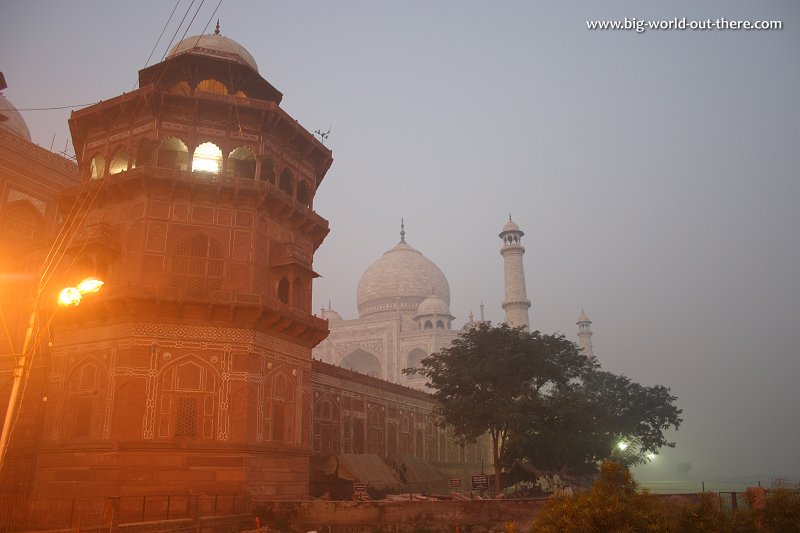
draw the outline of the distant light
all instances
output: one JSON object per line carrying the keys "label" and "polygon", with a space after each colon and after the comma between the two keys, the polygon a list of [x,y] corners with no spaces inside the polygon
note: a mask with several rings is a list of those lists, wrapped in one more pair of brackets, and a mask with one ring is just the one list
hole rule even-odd
{"label": "distant light", "polygon": [[81,297],[81,292],[77,288],[73,287],[69,287],[64,289],[60,292],[58,300],[60,305],[67,306],[76,306],[80,303]]}
{"label": "distant light", "polygon": [[620,441],[617,446],[620,449],[618,450],[624,451],[627,449],[628,445],[629,444],[624,441]]}
{"label": "distant light", "polygon": [[104,284],[104,282],[94,277],[89,277],[80,282],[76,288],[81,294],[92,293],[97,292]]}
{"label": "distant light", "polygon": [[652,461],[656,458],[656,454],[654,453],[648,453],[646,456],[648,460]]}
{"label": "distant light", "polygon": [[207,142],[200,145],[195,149],[192,164],[192,171],[208,172],[216,174],[220,172],[223,157],[221,150],[211,142]]}

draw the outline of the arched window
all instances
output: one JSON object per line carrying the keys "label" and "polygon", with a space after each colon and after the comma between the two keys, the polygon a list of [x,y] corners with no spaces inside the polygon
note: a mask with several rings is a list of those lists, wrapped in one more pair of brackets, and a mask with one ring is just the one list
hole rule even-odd
{"label": "arched window", "polygon": [[275,184],[275,163],[271,157],[264,157],[261,162],[261,167],[260,171],[259,180]]}
{"label": "arched window", "polygon": [[377,454],[382,457],[384,456],[384,417],[382,412],[377,406],[373,406],[369,411],[367,421],[368,425],[367,444],[367,453]]}
{"label": "arched window", "polygon": [[411,433],[412,429],[410,419],[407,415],[403,415],[401,419],[400,444],[400,453],[403,455],[408,455],[412,453],[412,449],[413,443]]}
{"label": "arched window", "polygon": [[283,276],[278,283],[277,288],[277,299],[286,304],[290,303],[289,302],[289,282],[287,278]]}
{"label": "arched window", "polygon": [[217,386],[217,378],[214,370],[203,361],[190,354],[165,367],[160,373],[157,391],[157,435],[161,438],[189,438],[210,440],[215,438],[215,421],[218,415]]}
{"label": "arched window", "polygon": [[[407,358],[407,368],[421,368],[422,364],[421,363],[422,359],[427,358],[427,353],[423,349],[419,348],[415,348],[409,352]],[[408,375],[409,378],[417,378],[422,376],[417,373],[413,373]]]}
{"label": "arched window", "polygon": [[128,170],[128,166],[129,158],[128,151],[123,147],[119,147],[115,151],[110,163],[109,168],[109,174],[117,174],[124,171]]}
{"label": "arched window", "polygon": [[152,142],[148,139],[141,139],[137,148],[134,160],[131,165],[131,168],[135,168],[138,166],[147,166],[152,164],[153,148]]}
{"label": "arched window", "polygon": [[293,196],[293,174],[288,169],[284,169],[281,173],[280,177],[280,181],[279,188],[284,192],[290,196]]}
{"label": "arched window", "polygon": [[248,98],[248,96],[245,92],[241,90],[237,90],[234,95],[237,98]]}
{"label": "arched window", "polygon": [[223,157],[221,149],[213,143],[207,142],[201,144],[195,149],[192,162],[192,171],[208,172],[218,174],[222,167],[222,161]]}
{"label": "arched window", "polygon": [[91,174],[90,175],[92,180],[100,179],[105,173],[105,160],[103,156],[98,154],[93,157],[91,161],[90,170]]}
{"label": "arched window", "polygon": [[271,397],[270,406],[268,410],[269,416],[267,420],[267,428],[266,433],[271,441],[280,442],[292,442],[293,438],[293,426],[294,386],[289,375],[282,371],[278,371],[272,378]]}
{"label": "arched window", "polygon": [[426,330],[433,329],[433,325],[431,321],[429,320],[428,319],[425,323],[424,328]]}
{"label": "arched window", "polygon": [[340,418],[338,406],[328,398],[324,396],[315,404],[313,411],[314,415],[313,428],[313,439],[312,448],[315,453],[337,453],[339,450],[339,422]]}
{"label": "arched window", "polygon": [[172,94],[182,95],[187,96],[191,95],[191,87],[187,81],[179,81],[172,86],[169,91]]}
{"label": "arched window", "polygon": [[157,162],[157,167],[186,171],[188,168],[188,149],[185,143],[176,137],[168,137],[162,141],[159,147]]}
{"label": "arched window", "polygon": [[436,328],[439,329],[444,329],[444,323],[442,320],[438,320],[436,324]]}
{"label": "arched window", "polygon": [[297,191],[297,201],[305,206],[309,206],[310,198],[307,185],[304,181],[301,181],[298,186]]}
{"label": "arched window", "polygon": [[196,90],[204,92],[211,93],[227,95],[228,93],[227,87],[221,82],[217,80],[211,79],[207,79],[198,83]]}
{"label": "arched window", "polygon": [[2,240],[4,244],[26,242],[41,237],[43,222],[40,212],[34,208],[31,204],[25,201],[17,201],[10,204],[5,208],[5,212],[0,212],[0,216],[2,216]]}
{"label": "arched window", "polygon": [[203,234],[196,234],[179,241],[175,247],[170,275],[170,287],[200,290],[221,290],[222,286],[224,259],[222,249],[218,243]]}
{"label": "arched window", "polygon": [[64,434],[67,438],[100,438],[102,425],[102,407],[105,402],[107,376],[105,368],[97,361],[89,359],[81,363],[70,373],[65,384],[64,410],[62,411],[64,418],[63,422]]}
{"label": "arched window", "polygon": [[240,146],[235,149],[229,154],[228,161],[228,168],[236,176],[248,179],[255,179],[256,159],[251,149],[245,146]]}
{"label": "arched window", "polygon": [[340,363],[341,367],[345,368],[375,377],[382,377],[381,363],[378,358],[374,355],[361,349],[356,349],[345,357]]}

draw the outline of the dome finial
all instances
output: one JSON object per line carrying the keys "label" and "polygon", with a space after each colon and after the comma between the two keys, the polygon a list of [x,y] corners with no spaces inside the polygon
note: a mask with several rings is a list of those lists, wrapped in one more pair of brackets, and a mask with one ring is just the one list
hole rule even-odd
{"label": "dome finial", "polygon": [[404,220],[405,219],[401,218],[401,229],[400,233],[401,239],[400,243],[405,243],[405,235],[404,224]]}
{"label": "dome finial", "polygon": [[217,35],[221,34],[220,33],[220,20],[218,19],[216,23],[216,26],[214,34]]}

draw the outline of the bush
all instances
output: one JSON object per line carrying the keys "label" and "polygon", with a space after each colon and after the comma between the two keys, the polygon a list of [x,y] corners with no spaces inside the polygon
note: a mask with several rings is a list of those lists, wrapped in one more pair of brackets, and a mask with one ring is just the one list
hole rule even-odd
{"label": "bush", "polygon": [[618,464],[606,462],[601,467],[601,475],[590,491],[571,496],[562,496],[551,499],[531,525],[530,533],[627,533],[642,532],[665,533],[724,533],[732,530],[730,522],[720,508],[718,499],[714,494],[703,495],[697,504],[673,503],[639,490],[629,471]]}

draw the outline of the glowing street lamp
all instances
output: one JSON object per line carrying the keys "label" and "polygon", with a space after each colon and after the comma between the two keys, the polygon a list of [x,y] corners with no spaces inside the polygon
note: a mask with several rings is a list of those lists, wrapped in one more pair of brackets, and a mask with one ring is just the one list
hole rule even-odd
{"label": "glowing street lamp", "polygon": [[69,287],[62,290],[59,295],[58,301],[61,306],[78,306],[84,294],[93,293],[97,292],[104,284],[104,282],[94,277],[89,277],[80,282],[76,287]]}
{"label": "glowing street lamp", "polygon": [[[39,313],[37,295],[33,302],[22,350],[17,365],[14,370],[14,379],[11,390],[5,419],[0,437],[0,471],[2,469],[10,438],[12,422],[19,400],[20,389],[27,372],[27,364],[32,343],[33,335]],[[77,306],[80,302],[83,295],[97,292],[105,282],[93,277],[89,277],[80,282],[77,286],[63,289],[59,294],[58,301],[62,306]]]}
{"label": "glowing street lamp", "polygon": [[625,451],[628,447],[629,446],[627,442],[623,441],[621,441],[617,444],[617,448],[621,451]]}

